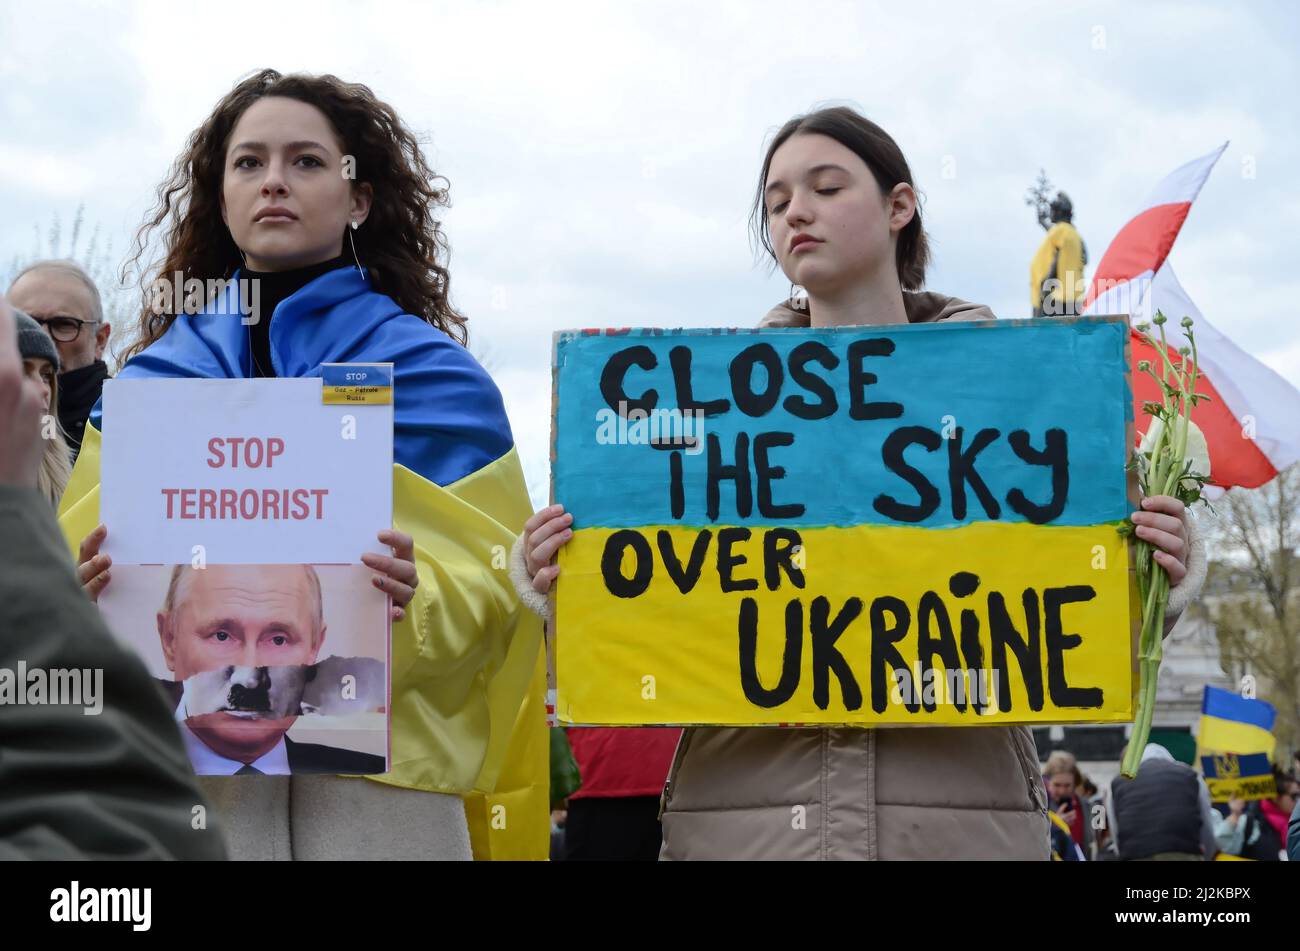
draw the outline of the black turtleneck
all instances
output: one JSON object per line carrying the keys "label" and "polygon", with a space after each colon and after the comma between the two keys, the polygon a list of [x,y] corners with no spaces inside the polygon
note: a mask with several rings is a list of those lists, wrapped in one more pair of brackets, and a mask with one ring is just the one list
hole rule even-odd
{"label": "black turtleneck", "polygon": [[91,411],[101,395],[104,381],[110,376],[105,362],[97,359],[89,365],[62,373],[58,377],[58,413],[61,426],[67,435],[72,458],[74,462],[84,434],[84,429]]}
{"label": "black turtleneck", "polygon": [[271,320],[277,306],[285,299],[295,293],[311,281],[338,268],[353,265],[341,255],[333,259],[306,267],[276,272],[259,272],[246,269],[239,276],[258,281],[258,321],[249,325],[251,360],[251,377],[276,377],[271,357],[269,334]]}

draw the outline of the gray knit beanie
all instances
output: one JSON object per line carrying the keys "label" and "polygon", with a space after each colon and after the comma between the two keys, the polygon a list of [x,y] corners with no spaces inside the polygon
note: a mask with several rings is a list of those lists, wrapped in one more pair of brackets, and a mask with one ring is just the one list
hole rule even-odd
{"label": "gray knit beanie", "polygon": [[19,351],[23,359],[44,359],[51,363],[56,373],[60,372],[60,361],[54,342],[46,331],[31,317],[16,308],[12,308],[16,319]]}

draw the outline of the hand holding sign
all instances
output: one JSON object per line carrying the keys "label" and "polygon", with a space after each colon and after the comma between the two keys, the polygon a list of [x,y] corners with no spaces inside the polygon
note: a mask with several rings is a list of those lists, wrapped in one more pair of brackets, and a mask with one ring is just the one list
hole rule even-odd
{"label": "hand holding sign", "polygon": [[558,564],[550,564],[560,548],[572,537],[572,515],[564,512],[563,504],[554,504],[535,513],[524,525],[525,539],[525,559],[534,590],[547,595],[560,570]]}
{"label": "hand holding sign", "polygon": [[1189,547],[1185,523],[1183,517],[1186,508],[1183,502],[1171,496],[1160,495],[1145,498],[1142,503],[1143,511],[1133,513],[1130,517],[1136,527],[1136,535],[1157,547],[1153,553],[1155,560],[1168,572],[1170,587],[1178,585],[1187,574],[1186,561]]}
{"label": "hand holding sign", "polygon": [[100,552],[100,548],[107,537],[106,525],[101,524],[82,541],[79,549],[77,573],[79,581],[90,600],[95,604],[110,580],[111,556]]}
{"label": "hand holding sign", "polygon": [[371,553],[362,553],[361,560],[365,565],[381,573],[374,576],[371,582],[378,588],[386,592],[392,600],[391,614],[393,621],[401,621],[405,615],[405,607],[412,599],[419,583],[414,558],[414,544],[412,536],[395,530],[385,529],[379,532],[377,537],[381,543],[391,546],[393,553],[392,557]]}

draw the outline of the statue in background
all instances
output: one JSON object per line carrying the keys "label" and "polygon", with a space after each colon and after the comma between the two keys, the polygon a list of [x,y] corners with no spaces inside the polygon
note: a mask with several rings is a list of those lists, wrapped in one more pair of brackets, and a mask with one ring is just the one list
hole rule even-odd
{"label": "statue in background", "polygon": [[1039,222],[1048,233],[1031,259],[1031,304],[1033,316],[1074,316],[1082,307],[1082,301],[1086,292],[1085,269],[1087,261],[1086,244],[1072,223],[1073,209],[1069,197],[1060,190],[1049,200],[1051,184],[1041,170],[1038,182],[1028,193],[1025,203],[1035,207]]}

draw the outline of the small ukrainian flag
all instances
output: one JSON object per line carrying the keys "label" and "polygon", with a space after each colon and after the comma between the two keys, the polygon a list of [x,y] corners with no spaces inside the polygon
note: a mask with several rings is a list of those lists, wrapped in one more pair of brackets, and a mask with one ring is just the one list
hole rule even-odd
{"label": "small ukrainian flag", "polygon": [[1233,693],[1207,685],[1204,690],[1198,745],[1202,770],[1213,800],[1272,798],[1275,793],[1271,761],[1276,743],[1272,730],[1276,717],[1276,709],[1265,701],[1240,697]]}

